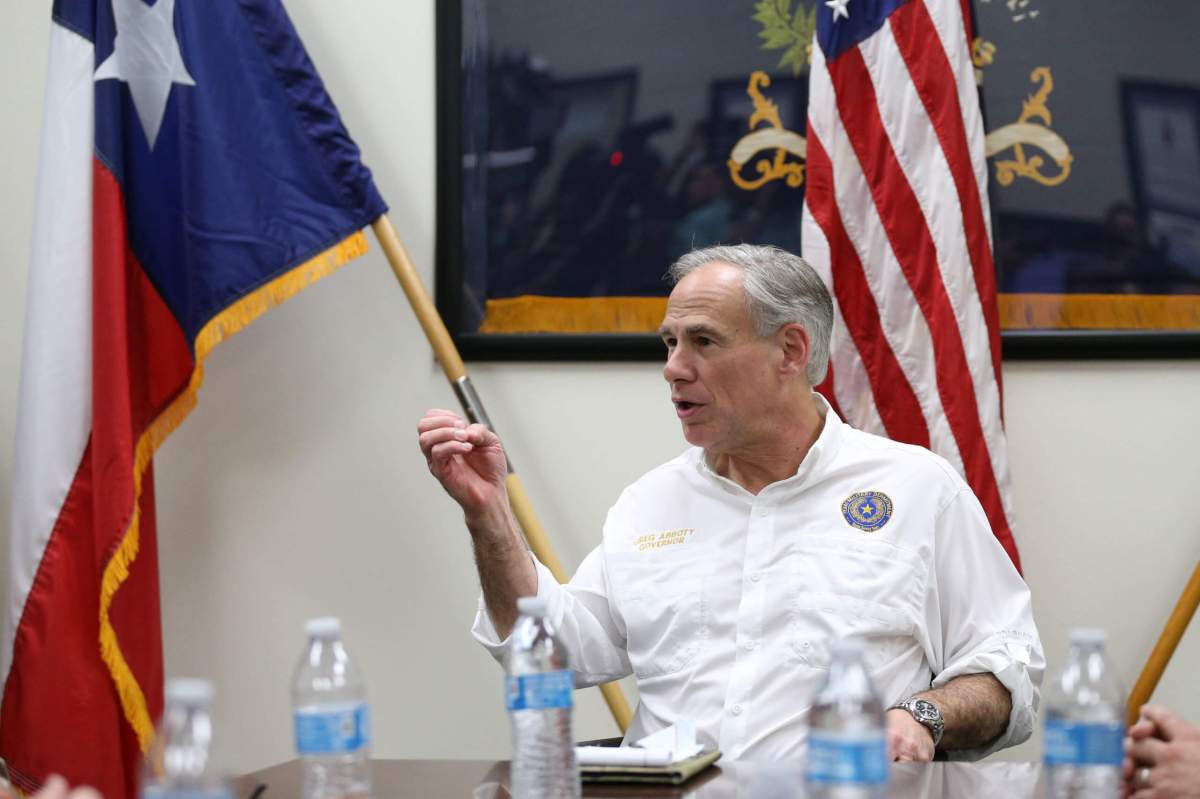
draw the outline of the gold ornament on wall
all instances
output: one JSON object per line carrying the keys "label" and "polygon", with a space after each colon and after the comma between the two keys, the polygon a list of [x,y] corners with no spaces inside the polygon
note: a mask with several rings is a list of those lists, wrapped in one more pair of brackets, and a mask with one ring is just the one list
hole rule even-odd
{"label": "gold ornament on wall", "polygon": [[[1066,142],[1051,128],[1052,116],[1046,102],[1053,88],[1053,79],[1050,67],[1038,67],[1031,72],[1030,81],[1041,85],[1037,92],[1023,102],[1022,111],[1017,121],[990,132],[986,138],[986,153],[989,159],[1012,148],[1014,157],[1006,160],[995,159],[996,179],[1001,186],[1011,185],[1017,177],[1024,177],[1046,186],[1060,185],[1069,177],[1073,158]],[[1027,145],[1035,146],[1050,156],[1058,168],[1057,173],[1045,174],[1041,170],[1047,163],[1042,155],[1026,155],[1025,149]],[[1041,125],[1031,120],[1041,120]]]}
{"label": "gold ornament on wall", "polygon": [[[804,178],[804,160],[806,156],[806,141],[804,137],[785,128],[780,119],[777,105],[762,94],[761,89],[770,86],[770,78],[765,72],[755,71],[750,77],[746,90],[755,108],[747,123],[752,132],[742,137],[732,148],[727,164],[733,183],[744,190],[755,190],[773,180],[782,179],[793,189],[802,185]],[[760,159],[752,166],[759,176],[747,179],[742,176],[743,169],[754,156],[763,151],[774,149],[774,156]],[[754,130],[756,126],[765,122],[768,126]],[[797,157],[802,161],[788,160],[789,155]]]}

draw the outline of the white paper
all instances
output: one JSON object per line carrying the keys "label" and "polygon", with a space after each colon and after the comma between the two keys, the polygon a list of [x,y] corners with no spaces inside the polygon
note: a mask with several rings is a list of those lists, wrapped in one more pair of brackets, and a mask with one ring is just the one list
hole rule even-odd
{"label": "white paper", "polygon": [[656,766],[665,766],[674,762],[672,750],[666,749],[644,749],[636,747],[616,747],[576,746],[576,759],[580,766],[593,765]]}
{"label": "white paper", "polygon": [[703,746],[695,741],[695,724],[689,720],[682,720],[677,723],[644,738],[627,747],[576,746],[576,757],[579,765],[664,766],[696,756],[703,750]]}

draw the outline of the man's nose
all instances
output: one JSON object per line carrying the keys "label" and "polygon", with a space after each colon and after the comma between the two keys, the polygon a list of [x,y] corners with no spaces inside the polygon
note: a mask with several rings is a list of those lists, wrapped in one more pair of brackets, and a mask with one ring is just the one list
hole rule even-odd
{"label": "man's nose", "polygon": [[691,368],[686,356],[682,348],[676,347],[673,351],[669,352],[663,368],[663,375],[665,380],[671,384],[678,380],[689,380],[691,376]]}

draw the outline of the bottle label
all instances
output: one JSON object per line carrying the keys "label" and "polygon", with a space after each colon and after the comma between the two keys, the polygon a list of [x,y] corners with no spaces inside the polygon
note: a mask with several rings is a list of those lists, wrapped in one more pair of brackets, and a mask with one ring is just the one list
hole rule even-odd
{"label": "bottle label", "polygon": [[340,754],[356,752],[370,743],[370,729],[368,708],[365,702],[354,703],[344,702],[302,707],[294,711],[294,728],[296,752],[301,755]]}
{"label": "bottle label", "polygon": [[1087,723],[1071,722],[1058,719],[1047,719],[1044,731],[1044,762],[1048,765],[1109,765],[1120,766],[1123,758],[1124,725],[1120,722],[1098,723]]}
{"label": "bottle label", "polygon": [[865,734],[858,736],[834,735],[815,732],[809,735],[806,776],[810,782],[867,785],[878,785],[887,782],[887,755],[886,738],[881,734]]}
{"label": "bottle label", "polygon": [[184,789],[168,787],[164,785],[146,785],[142,791],[142,799],[232,799],[232,793],[228,788],[222,787]]}
{"label": "bottle label", "polygon": [[572,671],[568,670],[522,675],[509,676],[506,680],[507,707],[508,711],[543,709],[571,708],[573,703],[574,680]]}

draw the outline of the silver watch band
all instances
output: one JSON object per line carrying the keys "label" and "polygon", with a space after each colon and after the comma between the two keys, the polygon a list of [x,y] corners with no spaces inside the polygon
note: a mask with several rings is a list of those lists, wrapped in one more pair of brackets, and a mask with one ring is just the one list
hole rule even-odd
{"label": "silver watch band", "polygon": [[894,704],[889,709],[901,709],[907,712],[920,724],[929,730],[935,747],[939,745],[944,732],[944,720],[939,708],[930,700],[912,696]]}

